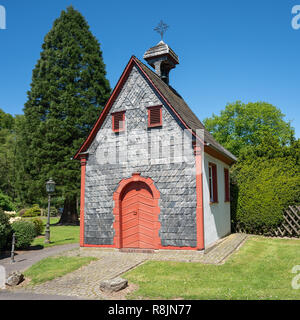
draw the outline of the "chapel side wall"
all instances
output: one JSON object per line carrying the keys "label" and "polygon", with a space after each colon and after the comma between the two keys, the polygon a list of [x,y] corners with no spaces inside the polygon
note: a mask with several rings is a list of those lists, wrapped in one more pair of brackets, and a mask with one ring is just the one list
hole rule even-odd
{"label": "chapel side wall", "polygon": [[[183,129],[181,125],[175,118],[172,112],[154,92],[150,85],[137,68],[133,67],[131,72],[111,110],[104,122],[95,139],[89,148],[89,155],[86,168],[85,191],[85,199],[84,236],[85,244],[96,245],[113,245],[114,232],[113,225],[114,219],[113,210],[114,206],[113,195],[122,179],[130,178],[134,172],[139,172],[144,177],[150,177],[153,181],[161,196],[159,201],[160,211],[159,219],[161,226],[159,234],[162,246],[191,247],[196,247],[196,192],[195,159],[191,157],[188,163],[178,161],[180,145],[178,137],[182,137]],[[148,121],[147,106],[162,104],[163,127],[159,128],[147,129]],[[115,134],[112,130],[111,116],[113,112],[126,110],[126,129],[124,133]],[[117,149],[117,157],[116,162],[121,161],[121,163],[110,164],[104,163],[105,156],[112,156],[111,149],[115,144]],[[162,139],[158,148],[154,148],[153,142],[160,136]],[[189,152],[193,155],[192,141],[186,145]],[[148,159],[148,153],[155,154],[156,160]],[[127,138],[128,147],[124,149],[124,142]],[[126,157],[128,161],[122,162]]]}
{"label": "chapel side wall", "polygon": [[[204,153],[203,172],[203,200],[204,210],[205,242],[205,248],[212,244],[219,239],[231,233],[230,202],[225,202],[225,189],[224,168],[229,169],[229,166],[224,163],[216,158],[212,157],[206,153]],[[209,176],[208,167],[210,162],[211,162],[217,165],[218,193],[218,203],[210,203],[209,182]]]}

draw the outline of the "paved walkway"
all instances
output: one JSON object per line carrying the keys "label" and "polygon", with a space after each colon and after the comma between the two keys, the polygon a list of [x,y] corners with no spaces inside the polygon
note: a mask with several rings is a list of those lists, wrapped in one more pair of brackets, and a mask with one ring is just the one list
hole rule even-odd
{"label": "paved walkway", "polygon": [[24,271],[32,265],[41,260],[49,256],[55,255],[65,251],[70,250],[75,248],[79,248],[79,244],[65,244],[67,245],[62,245],[50,247],[38,250],[33,250],[20,252],[18,255],[15,255],[15,263],[11,264],[11,258],[0,259],[0,265],[4,266],[6,270],[7,275],[14,271]]}
{"label": "paved walkway", "polygon": [[100,259],[92,262],[90,264],[64,276],[34,287],[30,289],[33,293],[41,294],[60,295],[78,297],[82,297],[90,299],[105,299],[99,289],[99,284],[101,280],[114,278],[122,274],[148,260],[180,261],[185,262],[194,262],[216,264],[224,263],[225,259],[232,253],[246,240],[247,235],[241,234],[233,234],[221,240],[214,246],[205,252],[173,250],[161,250],[154,253],[123,253],[113,249],[85,248],[80,248],[61,253],[61,255],[68,256],[92,256]]}
{"label": "paved walkway", "polygon": [[[86,256],[97,256],[98,260],[90,263],[90,264],[64,276],[44,283],[33,288],[27,289],[35,293],[41,294],[60,295],[80,297],[91,299],[106,299],[101,293],[99,289],[99,285],[101,280],[114,278],[124,273],[140,264],[146,260],[146,256],[143,254],[126,254],[118,252],[104,252],[98,255],[87,254]],[[68,254],[69,256],[78,255],[77,250],[73,250]],[[85,254],[80,254],[80,256],[85,256]]]}
{"label": "paved walkway", "polygon": [[214,247],[205,254],[202,263],[213,264],[221,264],[225,263],[226,259],[237,249],[245,242],[248,236],[249,235],[243,234],[231,234],[225,238],[220,240]]}

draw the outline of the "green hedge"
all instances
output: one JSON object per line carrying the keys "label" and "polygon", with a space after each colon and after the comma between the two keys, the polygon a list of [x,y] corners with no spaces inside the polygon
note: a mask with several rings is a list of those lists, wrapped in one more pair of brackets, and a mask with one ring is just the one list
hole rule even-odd
{"label": "green hedge", "polygon": [[237,166],[233,175],[236,181],[232,190],[236,201],[232,205],[233,212],[232,216],[235,224],[250,233],[265,233],[272,228],[282,223],[284,210],[290,205],[297,204],[300,198],[300,184],[299,167],[294,159],[287,158],[265,159],[258,158],[253,161],[244,161]]}
{"label": "green hedge", "polygon": [[12,230],[11,226],[9,222],[9,218],[4,212],[1,208],[0,211],[0,250],[2,250],[7,249],[12,238]]}
{"label": "green hedge", "polygon": [[41,235],[43,232],[45,228],[43,221],[39,218],[35,218],[31,219],[31,223],[32,221],[34,225],[35,226],[36,236]]}
{"label": "green hedge", "polygon": [[34,223],[30,221],[26,221],[22,220],[21,221],[17,221],[12,223],[12,228],[16,238],[16,244],[15,248],[18,249],[27,249],[33,241],[36,235],[36,231]]}

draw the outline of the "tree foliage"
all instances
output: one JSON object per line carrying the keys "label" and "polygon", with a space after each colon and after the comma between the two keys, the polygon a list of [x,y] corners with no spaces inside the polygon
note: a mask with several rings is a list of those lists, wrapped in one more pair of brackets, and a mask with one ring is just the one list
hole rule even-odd
{"label": "tree foliage", "polygon": [[228,104],[219,116],[214,115],[210,118],[205,119],[204,123],[207,129],[212,133],[216,140],[238,157],[238,161],[231,169],[231,215],[234,226],[238,226],[251,233],[265,233],[282,222],[284,210],[290,205],[300,203],[300,150],[299,141],[294,138],[294,130],[289,122],[284,120],[284,115],[279,109],[272,105],[264,102],[258,102],[246,104],[239,102]]}
{"label": "tree foliage", "polygon": [[4,129],[9,130],[13,130],[14,122],[14,117],[12,115],[5,113],[1,108],[0,110],[0,131]]}
{"label": "tree foliage", "polygon": [[236,103],[227,104],[225,110],[222,110],[219,116],[215,115],[204,120],[205,127],[212,133],[216,140],[235,155],[239,157],[241,151],[245,148],[247,148],[260,145],[266,136],[268,137],[272,136],[277,138],[281,146],[288,145],[294,140],[294,130],[291,126],[290,122],[286,122],[284,119],[285,115],[276,107],[266,102],[258,102],[245,104],[239,101],[235,102]]}
{"label": "tree foliage", "polygon": [[0,111],[0,194],[3,193],[11,198],[15,200],[16,196],[15,189],[15,171],[16,169],[15,164],[16,142],[14,131],[15,127],[15,118],[9,114],[5,113],[1,108]]}
{"label": "tree foliage", "polygon": [[76,210],[76,198],[79,194],[80,184],[80,164],[76,161],[72,161],[71,158],[83,142],[103,108],[110,94],[110,86],[108,82],[99,43],[90,31],[87,23],[81,14],[70,6],[66,11],[62,11],[61,16],[54,22],[53,27],[46,36],[42,48],[41,56],[33,71],[31,88],[28,94],[28,100],[25,105],[24,112],[25,117],[19,121],[17,137],[18,161],[18,186],[23,202],[30,203],[40,203],[45,196],[45,183],[51,176],[57,184],[56,196],[65,198],[65,210],[63,216],[69,215],[72,220],[77,219]]}
{"label": "tree foliage", "polygon": [[12,234],[12,230],[11,226],[9,222],[9,218],[8,217],[0,207],[0,250],[6,249],[11,239]]}
{"label": "tree foliage", "polygon": [[0,209],[1,209],[5,211],[15,211],[16,209],[14,204],[9,196],[5,194],[0,191]]}

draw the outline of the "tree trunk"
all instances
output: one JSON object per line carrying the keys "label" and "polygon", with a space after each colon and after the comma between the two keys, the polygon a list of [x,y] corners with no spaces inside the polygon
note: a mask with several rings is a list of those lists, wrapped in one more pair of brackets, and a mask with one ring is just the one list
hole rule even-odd
{"label": "tree trunk", "polygon": [[76,205],[76,197],[69,197],[71,198],[66,198],[64,202],[64,207],[63,212],[61,216],[60,221],[57,223],[60,225],[79,225],[78,215]]}

